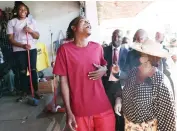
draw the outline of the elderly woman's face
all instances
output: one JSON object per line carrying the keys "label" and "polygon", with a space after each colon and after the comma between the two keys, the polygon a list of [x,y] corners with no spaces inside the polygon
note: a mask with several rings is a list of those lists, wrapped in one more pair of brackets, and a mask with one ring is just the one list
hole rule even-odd
{"label": "elderly woman's face", "polygon": [[149,59],[148,60],[148,55],[144,54],[141,53],[140,58],[140,63],[143,64],[147,63]]}

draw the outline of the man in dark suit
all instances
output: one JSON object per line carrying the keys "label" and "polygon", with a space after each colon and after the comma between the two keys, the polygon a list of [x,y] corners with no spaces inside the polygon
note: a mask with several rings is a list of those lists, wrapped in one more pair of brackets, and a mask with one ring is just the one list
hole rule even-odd
{"label": "man in dark suit", "polygon": [[[105,89],[105,90],[110,101],[112,105],[113,108],[115,104],[115,97],[116,93],[120,91],[121,89],[121,84],[119,79],[120,73],[116,74],[115,75],[112,71],[112,68],[116,67],[120,70],[124,65],[126,60],[126,56],[128,52],[128,49],[124,48],[125,47],[121,48],[122,38],[123,35],[121,30],[118,29],[114,31],[112,35],[112,41],[110,45],[104,48],[104,57],[107,62],[107,74],[102,78]],[[116,115],[116,131],[124,131],[124,122],[123,117]]]}

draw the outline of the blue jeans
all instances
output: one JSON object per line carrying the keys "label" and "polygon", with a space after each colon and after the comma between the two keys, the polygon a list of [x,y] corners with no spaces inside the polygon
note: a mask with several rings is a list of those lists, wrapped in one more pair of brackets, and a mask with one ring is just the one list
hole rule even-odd
{"label": "blue jeans", "polygon": [[11,70],[3,77],[5,81],[5,85],[4,85],[8,90],[13,91],[14,89],[14,74],[12,70]]}

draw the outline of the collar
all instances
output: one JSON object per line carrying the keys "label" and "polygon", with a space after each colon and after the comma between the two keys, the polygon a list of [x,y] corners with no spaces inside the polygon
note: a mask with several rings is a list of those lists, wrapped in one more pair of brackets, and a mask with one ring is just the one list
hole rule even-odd
{"label": "collar", "polygon": [[[113,51],[116,47],[115,48],[112,44],[112,49]],[[118,49],[117,50],[119,51],[121,46],[120,46],[116,48]]]}
{"label": "collar", "polygon": [[125,44],[121,45],[121,47],[128,49],[129,49],[129,44]]}

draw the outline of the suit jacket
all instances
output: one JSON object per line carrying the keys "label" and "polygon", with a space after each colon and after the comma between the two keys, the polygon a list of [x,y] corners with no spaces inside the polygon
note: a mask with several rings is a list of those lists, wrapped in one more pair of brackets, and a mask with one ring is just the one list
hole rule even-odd
{"label": "suit jacket", "polygon": [[[109,79],[111,71],[112,64],[112,60],[113,54],[112,45],[109,46],[105,47],[104,50],[104,57],[107,62],[107,70],[108,68],[107,73],[107,75],[102,77],[104,78],[103,79],[102,78],[104,86],[106,85],[106,83]],[[119,51],[119,59],[117,64],[119,65],[120,70],[123,69],[123,68],[125,64],[128,52],[128,49],[124,47],[121,47]],[[122,74],[120,74],[119,73],[114,76],[117,78]]]}

